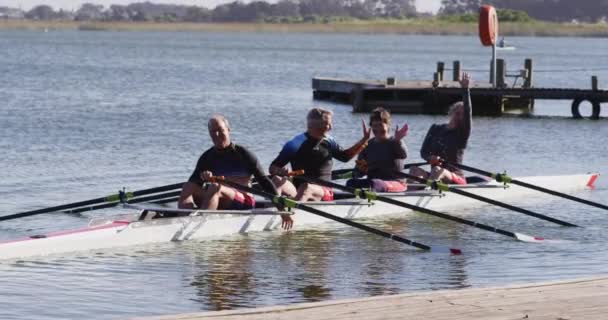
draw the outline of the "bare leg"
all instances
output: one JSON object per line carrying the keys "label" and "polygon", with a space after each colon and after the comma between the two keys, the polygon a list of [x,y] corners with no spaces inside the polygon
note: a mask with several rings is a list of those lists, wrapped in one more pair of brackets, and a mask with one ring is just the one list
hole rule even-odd
{"label": "bare leg", "polygon": [[324,191],[322,187],[317,185],[308,183],[303,183],[298,189],[297,195],[296,195],[295,199],[299,201],[320,201],[324,195]]}
{"label": "bare leg", "polygon": [[447,169],[436,166],[432,168],[431,173],[431,179],[436,180],[438,180],[445,183],[451,183],[453,180],[453,173]]}
{"label": "bare leg", "polygon": [[193,209],[196,205],[201,203],[203,195],[203,190],[201,186],[190,182],[186,182],[183,186],[178,202],[178,208],[183,209]]}
{"label": "bare leg", "polygon": [[410,174],[417,177],[424,179],[428,179],[429,175],[430,174],[426,171],[416,166],[412,166],[409,171]]}
{"label": "bare leg", "polygon": [[296,197],[297,193],[297,190],[291,181],[286,177],[272,176],[272,181],[277,189],[280,195],[284,195],[288,197],[292,198]]}
{"label": "bare leg", "polygon": [[208,184],[208,188],[204,190],[202,200],[200,204],[200,209],[215,210],[225,208],[229,208],[234,200],[236,193],[234,189],[227,187],[221,185],[216,183]]}
{"label": "bare leg", "polygon": [[[422,179],[428,179],[431,175],[426,171],[416,166],[412,166],[409,171],[411,175],[415,176]],[[412,191],[417,190],[421,190],[425,188],[426,187],[420,187],[416,186],[414,187],[408,187],[408,190]],[[409,179],[408,179],[407,183],[410,184],[416,184],[420,183],[420,181]]]}

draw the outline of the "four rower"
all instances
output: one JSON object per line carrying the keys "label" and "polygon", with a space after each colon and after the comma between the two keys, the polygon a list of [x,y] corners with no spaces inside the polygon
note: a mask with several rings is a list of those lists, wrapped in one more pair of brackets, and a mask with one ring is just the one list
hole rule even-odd
{"label": "four rower", "polygon": [[332,111],[320,108],[312,108],[307,115],[307,131],[295,137],[284,145],[277,158],[272,161],[269,170],[274,177],[273,181],[282,194],[300,201],[333,201],[333,189],[306,182],[296,178],[294,184],[284,176],[289,172],[284,166],[291,164],[291,170],[304,170],[304,177],[331,180],[333,158],[343,162],[348,162],[362,150],[366,147],[371,132],[363,122],[363,137],[351,147],[345,150],[328,134],[332,127]]}
{"label": "four rower", "polygon": [[[214,145],[200,156],[194,171],[183,187],[178,202],[178,208],[223,209],[245,210],[255,208],[255,200],[252,195],[223,185],[212,180],[214,176],[222,176],[235,183],[250,186],[254,176],[261,188],[272,194],[286,196],[299,201],[333,201],[333,189],[308,182],[306,178],[331,180],[333,158],[346,163],[359,154],[353,176],[360,177],[367,175],[367,179],[351,179],[346,184],[352,187],[369,188],[378,192],[404,192],[407,188],[406,182],[397,175],[403,167],[403,163],[407,156],[407,150],[402,141],[408,132],[408,126],[396,127],[394,136],[390,135],[391,118],[389,112],[379,107],[370,114],[370,130],[362,120],[362,138],[348,149],[344,149],[328,134],[332,127],[333,112],[322,108],[313,108],[307,114],[307,131],[287,142],[270,166],[269,171],[273,176],[272,181],[264,173],[255,155],[242,146],[231,142],[229,122],[223,115],[215,115],[208,121],[208,130]],[[452,167],[448,163],[461,163],[471,130],[471,106],[469,88],[470,76],[465,72],[460,82],[463,92],[463,101],[453,105],[449,110],[450,121],[446,124],[431,126],[423,143],[421,156],[433,165],[430,173],[416,167],[411,168],[412,174],[425,178],[437,179],[449,183],[466,184],[466,180],[459,169]],[[291,170],[304,170],[303,179],[295,178],[293,183],[288,177],[287,163],[291,165]],[[292,228],[293,220],[288,216],[282,216],[284,229]],[[373,130],[374,138],[370,140],[370,135]]]}
{"label": "four rower", "polygon": [[233,182],[249,186],[253,175],[261,187],[266,191],[273,194],[279,194],[270,179],[266,176],[255,155],[242,146],[231,142],[230,135],[230,127],[227,119],[221,115],[214,115],[208,122],[208,131],[214,145],[201,155],[194,171],[183,187],[178,202],[178,207],[186,209],[196,208],[213,210],[220,209],[231,209],[240,210],[255,208],[255,200],[252,195],[211,181],[213,176],[222,176]]}
{"label": "four rower", "polygon": [[[367,147],[359,154],[356,167],[353,173],[354,179],[347,180],[347,186],[355,188],[368,188],[377,192],[404,192],[407,188],[406,181],[398,176],[397,173],[402,171],[407,154],[407,150],[401,141],[407,134],[408,130],[408,124],[403,125],[401,129],[397,126],[394,137],[390,136],[391,117],[389,112],[382,108],[376,108],[370,115],[370,124],[374,137],[369,142]],[[367,179],[357,179],[358,177],[367,175]]]}
{"label": "four rower", "polygon": [[472,120],[472,114],[470,92],[469,88],[471,80],[469,73],[463,73],[460,83],[463,90],[462,95],[463,101],[453,104],[448,111],[449,121],[447,124],[433,124],[428,131],[423,143],[421,150],[421,157],[432,165],[431,172],[427,172],[417,167],[413,167],[409,170],[411,174],[425,179],[429,178],[435,180],[440,180],[445,183],[460,184],[462,185],[467,183],[462,171],[458,168],[449,164],[454,163],[462,164],[464,152],[471,132]]}

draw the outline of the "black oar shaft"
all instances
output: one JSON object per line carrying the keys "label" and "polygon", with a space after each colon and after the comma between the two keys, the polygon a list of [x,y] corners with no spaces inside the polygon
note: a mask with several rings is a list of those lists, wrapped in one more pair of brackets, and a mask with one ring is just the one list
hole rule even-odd
{"label": "black oar shaft", "polygon": [[[296,202],[295,208],[323,217],[327,219],[342,223],[380,236],[406,244],[425,250],[432,250],[430,246],[420,243],[380,230],[337,216],[328,213],[318,209]],[[273,199],[275,196],[264,191],[256,189],[236,183],[226,180],[218,180],[218,182],[243,191],[261,196],[266,198]]]}
{"label": "black oar shaft", "polygon": [[[608,206],[603,204],[591,201],[556,191],[548,189],[538,186],[534,185],[518,180],[514,179],[510,179],[509,182],[510,183],[531,189],[541,192],[547,193],[556,196],[564,198],[591,206],[603,209],[608,211]],[[490,172],[476,168],[460,164],[455,163],[454,165],[462,169],[492,178],[495,178],[501,176],[498,174],[494,174]]]}
{"label": "black oar shaft", "polygon": [[[138,197],[129,199],[128,203],[137,203],[155,201],[160,200],[164,200],[168,198],[175,199],[180,194],[180,190],[171,192],[156,194],[150,196],[144,197]],[[80,207],[63,211],[61,212],[68,213],[80,213],[88,211],[98,210],[110,208],[117,206],[121,202],[112,202],[91,206]]]}
{"label": "black oar shaft", "polygon": [[[118,194],[82,201],[56,206],[33,210],[4,216],[0,216],[0,221],[9,220],[24,217],[53,212],[63,211],[71,209],[88,207],[106,202],[109,204],[115,201],[114,205],[119,200]],[[138,197],[138,196],[162,192],[181,188],[184,182],[174,184],[135,191],[129,194],[130,197]],[[100,208],[105,208],[112,207],[113,205],[108,206],[102,205]],[[68,211],[73,213],[80,212],[78,211]],[[88,211],[87,209],[82,211]]]}
{"label": "black oar shaft", "polygon": [[515,233],[497,228],[492,226],[487,225],[466,219],[450,215],[426,208],[414,205],[387,197],[383,196],[377,196],[376,198],[381,201],[391,204],[427,214],[440,218],[460,223],[488,231],[493,232],[517,239],[517,237]]}
{"label": "black oar shaft", "polygon": [[[530,216],[555,223],[564,226],[577,227],[577,225],[548,216],[538,213],[534,212],[530,210],[515,206],[488,198],[469,192],[453,187],[448,186],[448,191],[457,194],[474,199],[504,208],[524,214]],[[397,173],[404,177],[424,183],[428,182],[424,179],[410,174],[402,173]]]}
{"label": "black oar shaft", "polygon": [[62,205],[46,208],[28,211],[20,213],[2,216],[0,216],[0,221],[14,219],[29,216],[51,212],[60,211],[76,207],[88,206],[100,203],[105,201],[105,196],[104,198],[100,198],[77,202],[69,204]]}
{"label": "black oar shaft", "polygon": [[481,196],[477,195],[473,193],[462,190],[456,188],[450,187],[449,191],[461,195],[504,208],[524,214],[530,216],[540,219],[548,221],[559,225],[571,227],[578,227],[578,225],[545,215],[538,213],[534,212],[530,210],[515,206],[502,202],[491,199]]}
{"label": "black oar shaft", "polygon": [[[374,199],[391,204],[437,217],[456,222],[464,224],[484,230],[496,233],[517,239],[519,239],[515,233],[497,228],[487,225],[462,218],[450,215],[426,208],[414,205],[388,197],[376,195]],[[309,179],[310,182],[331,187],[352,193],[357,193],[356,189],[321,179]]]}
{"label": "black oar shaft", "polygon": [[164,186],[146,189],[135,191],[131,194],[135,197],[137,196],[150,194],[163,192],[165,191],[169,191],[177,189],[181,189],[183,185],[186,182],[179,182],[181,183],[172,184]]}
{"label": "black oar shaft", "polygon": [[606,210],[608,210],[608,206],[603,204],[591,201],[573,196],[545,188],[514,179],[510,181],[511,183],[538,191],[547,193],[556,196],[565,198],[569,200],[575,201],[581,203]]}

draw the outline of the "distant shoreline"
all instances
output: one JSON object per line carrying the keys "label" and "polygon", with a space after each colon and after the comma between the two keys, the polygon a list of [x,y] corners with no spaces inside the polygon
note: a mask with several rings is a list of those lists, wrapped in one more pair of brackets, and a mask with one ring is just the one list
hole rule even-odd
{"label": "distant shoreline", "polygon": [[[366,34],[400,34],[423,35],[477,35],[477,23],[446,22],[434,19],[415,19],[413,20],[383,20],[322,23],[302,23],[284,24],[262,23],[169,23],[147,22],[98,22],[62,21],[6,20],[0,20],[0,30],[71,30],[94,31],[158,31],[181,32],[262,32],[285,33],[343,33]],[[528,23],[500,23],[500,35],[509,36],[545,36],[568,37],[608,37],[608,24],[570,24],[543,22],[532,22]]]}

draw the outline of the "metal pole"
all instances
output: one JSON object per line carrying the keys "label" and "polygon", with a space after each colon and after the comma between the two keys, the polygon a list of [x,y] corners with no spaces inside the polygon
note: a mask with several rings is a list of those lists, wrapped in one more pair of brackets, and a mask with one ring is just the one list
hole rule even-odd
{"label": "metal pole", "polygon": [[490,75],[490,82],[491,82],[493,87],[496,87],[496,58],[497,60],[496,53],[496,44],[493,44],[492,47],[492,57]]}

